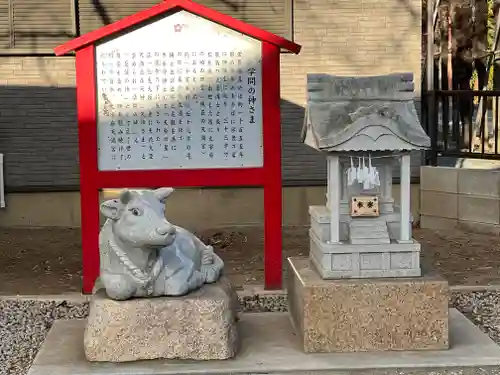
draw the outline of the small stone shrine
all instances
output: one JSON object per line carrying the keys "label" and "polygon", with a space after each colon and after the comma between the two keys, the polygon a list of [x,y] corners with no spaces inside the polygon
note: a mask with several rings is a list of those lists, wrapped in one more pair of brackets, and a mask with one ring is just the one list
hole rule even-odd
{"label": "small stone shrine", "polygon": [[206,360],[232,358],[236,353],[238,337],[236,324],[238,300],[235,290],[225,278],[220,279],[224,262],[215,254],[213,249],[184,228],[171,224],[165,217],[164,208],[167,197],[173,192],[173,188],[161,188],[154,190],[132,191],[124,188],[119,198],[106,201],[101,204],[101,212],[107,219],[100,233],[100,279],[91,302],[89,316],[84,338],[84,347],[86,358],[91,361],[120,362],[160,358],[169,358]]}
{"label": "small stone shrine", "polygon": [[[413,75],[409,73],[372,77],[340,77],[318,74],[308,76],[308,99],[302,137],[305,144],[325,153],[327,157],[328,184],[326,206],[310,206],[310,259],[289,259],[291,276],[288,287],[292,320],[307,352],[444,349],[448,347],[448,284],[436,275],[420,272],[420,244],[412,238],[410,202],[410,152],[428,149],[430,141],[420,124],[413,101]],[[392,194],[392,175],[394,164],[400,162],[400,204],[396,206]]]}
{"label": "small stone shrine", "polygon": [[[327,154],[328,185],[326,206],[314,206],[310,207],[311,225],[311,258],[323,278],[347,278],[421,276],[419,260],[420,245],[412,239],[410,201],[410,151],[423,150],[430,146],[430,139],[421,127],[413,102],[413,83],[411,74],[364,78],[350,78],[313,75],[308,76],[308,102],[304,127],[304,143]],[[395,206],[392,194],[392,173],[394,164],[398,160],[400,164],[401,187],[400,206]]]}

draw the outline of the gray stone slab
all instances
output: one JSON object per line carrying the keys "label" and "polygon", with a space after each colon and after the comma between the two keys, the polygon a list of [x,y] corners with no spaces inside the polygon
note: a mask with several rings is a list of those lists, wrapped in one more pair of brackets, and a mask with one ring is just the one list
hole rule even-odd
{"label": "gray stone slab", "polygon": [[390,244],[391,242],[389,235],[387,222],[384,220],[370,220],[361,219],[357,220],[353,220],[349,222],[349,239],[351,244],[358,244],[362,245],[367,244]]}
{"label": "gray stone slab", "polygon": [[482,197],[458,194],[458,219],[468,221],[491,224],[500,224],[500,202],[498,198],[490,197]]}
{"label": "gray stone slab", "polygon": [[458,189],[458,169],[453,167],[442,167],[426,166],[422,166],[420,170],[420,186],[421,190],[441,192],[452,193],[457,193]]}
{"label": "gray stone slab", "polygon": [[201,362],[156,360],[116,364],[108,363],[90,363],[85,360],[83,349],[83,333],[85,326],[84,320],[57,321],[51,330],[28,375],[153,375],[212,374],[327,374],[344,375],[354,373],[360,375],[404,374],[419,375],[428,374],[431,370],[433,375],[444,374],[455,375],[484,374],[499,374],[497,367],[491,367],[500,365],[500,347],[456,310],[450,310],[450,350],[418,352],[393,352],[326,354],[306,354],[301,350],[299,341],[293,332],[287,313],[255,313],[243,314],[240,324],[242,345],[238,355],[233,359],[223,361],[219,360]]}
{"label": "gray stone slab", "polygon": [[[500,172],[496,169],[493,170],[489,169],[456,169],[458,172],[458,194],[465,194],[475,196],[481,196],[485,197],[500,198]],[[435,168],[439,170],[443,168]]]}
{"label": "gray stone slab", "polygon": [[317,268],[322,278],[326,279],[355,278],[386,278],[415,277],[421,275],[420,262],[420,244],[414,240],[410,243],[398,243],[394,241],[389,244],[379,244],[375,243],[363,244],[355,244],[344,242],[331,244],[320,241],[312,228],[309,232],[310,236],[310,257]]}

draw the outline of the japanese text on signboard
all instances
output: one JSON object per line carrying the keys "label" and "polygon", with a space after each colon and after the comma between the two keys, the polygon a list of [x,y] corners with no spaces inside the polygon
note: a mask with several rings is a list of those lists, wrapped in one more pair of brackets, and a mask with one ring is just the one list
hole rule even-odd
{"label": "japanese text on signboard", "polygon": [[[260,42],[254,40],[188,13],[179,13],[98,46],[96,52],[99,119],[98,127],[99,159],[99,169],[106,170],[253,167],[262,165],[262,84]],[[154,38],[149,49],[146,35],[133,35],[137,33],[154,35],[159,29],[168,31],[164,48],[159,48],[158,43]],[[194,43],[195,37],[204,30],[206,43]],[[177,43],[166,42],[172,39]]]}

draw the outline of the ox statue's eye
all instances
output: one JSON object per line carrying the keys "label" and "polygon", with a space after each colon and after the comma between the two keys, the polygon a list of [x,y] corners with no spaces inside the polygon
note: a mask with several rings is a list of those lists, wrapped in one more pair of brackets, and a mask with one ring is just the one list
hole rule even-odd
{"label": "ox statue's eye", "polygon": [[132,215],[136,216],[140,216],[141,212],[138,208],[133,208],[129,211],[133,214]]}

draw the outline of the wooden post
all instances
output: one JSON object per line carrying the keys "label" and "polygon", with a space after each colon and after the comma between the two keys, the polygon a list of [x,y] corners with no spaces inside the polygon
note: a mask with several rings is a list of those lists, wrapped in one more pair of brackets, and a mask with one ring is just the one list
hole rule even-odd
{"label": "wooden post", "polygon": [[411,215],[410,205],[411,199],[410,200],[411,189],[410,172],[411,174],[410,165],[410,154],[405,154],[401,157],[400,176],[400,242],[407,242],[411,241],[411,225],[410,221]]}
{"label": "wooden post", "polygon": [[330,170],[328,166],[328,158],[327,161],[327,182],[326,197],[326,206],[329,207],[329,189],[328,187],[330,183]]}
{"label": "wooden post", "polygon": [[383,197],[388,200],[393,198],[392,197],[392,166],[391,161],[393,160],[392,158],[384,162],[383,168],[382,170],[383,176],[382,187]]}
{"label": "wooden post", "polygon": [[327,167],[329,172],[328,189],[328,208],[330,212],[330,243],[340,243],[340,194],[341,190],[340,179],[340,163],[339,156],[335,154],[329,154],[327,157]]}
{"label": "wooden post", "polygon": [[437,146],[438,126],[435,114],[435,99],[436,101],[434,86],[434,28],[435,20],[437,20],[437,12],[435,13],[434,1],[430,0],[427,0],[427,28],[426,71],[427,111],[427,131],[431,139],[431,144],[430,161],[431,165],[437,165]]}
{"label": "wooden post", "polygon": [[265,175],[264,192],[264,210],[265,214],[264,225],[265,234],[264,261],[265,289],[280,289],[282,285],[282,186],[281,153],[281,131],[280,108],[280,49],[270,43],[262,42],[262,62],[263,76],[266,81],[266,88],[263,92],[263,104],[264,160]]}
{"label": "wooden post", "polygon": [[[341,191],[341,200],[344,201],[349,201],[348,190],[349,185],[348,184],[347,178],[346,169],[344,169],[342,163],[340,163],[340,171]],[[351,167],[347,164],[347,168]]]}
{"label": "wooden post", "polygon": [[94,62],[95,56],[94,46],[91,45],[77,51],[76,56],[77,107],[79,146],[80,178],[81,216],[82,254],[83,293],[91,293],[95,282],[99,275],[99,249],[98,240],[100,227],[99,218],[99,193],[97,181],[97,154],[97,116],[96,109],[95,66]]}

